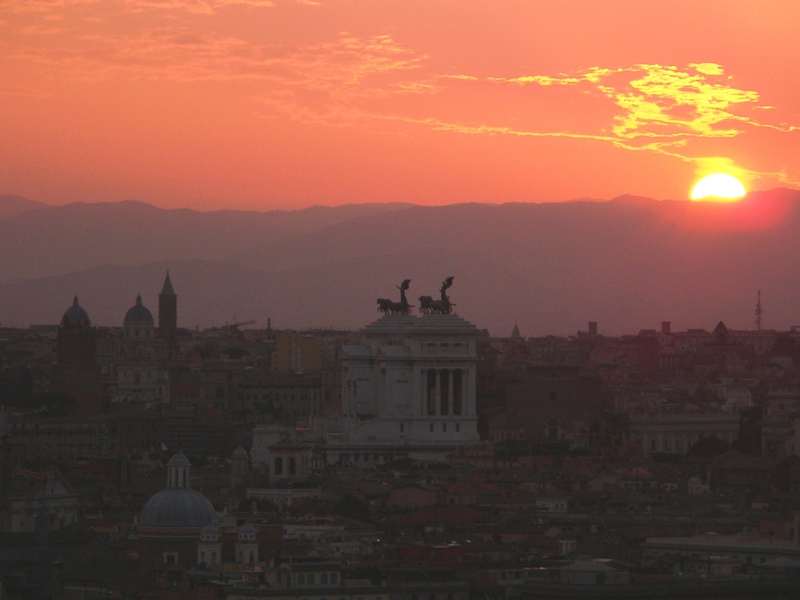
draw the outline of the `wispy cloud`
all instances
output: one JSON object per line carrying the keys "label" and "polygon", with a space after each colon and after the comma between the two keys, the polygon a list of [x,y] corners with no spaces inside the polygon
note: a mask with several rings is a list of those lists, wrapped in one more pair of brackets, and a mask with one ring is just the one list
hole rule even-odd
{"label": "wispy cloud", "polygon": [[362,39],[343,32],[337,40],[313,44],[254,44],[238,37],[201,33],[185,27],[161,27],[127,35],[91,34],[83,36],[80,42],[62,46],[48,45],[19,46],[12,51],[14,59],[35,62],[40,67],[56,69],[61,78],[98,81],[119,74],[142,79],[180,81],[221,81],[246,80],[293,87],[304,86],[314,91],[330,91],[334,89],[360,85],[368,79],[396,71],[416,68],[421,59],[384,34]]}
{"label": "wispy cloud", "polygon": [[[262,118],[289,118],[300,122],[345,125],[394,121],[454,134],[592,140],[626,150],[661,154],[700,165],[708,161],[707,140],[732,140],[755,129],[771,135],[798,135],[800,125],[770,120],[777,111],[754,90],[739,87],[721,64],[702,61],[681,66],[646,63],[617,68],[597,66],[566,73],[524,73],[514,76],[479,76],[471,72],[447,73],[431,58],[389,34],[359,35],[344,32],[315,43],[273,42],[248,30],[216,29],[210,16],[238,8],[269,13],[277,4],[316,5],[316,0],[10,0],[0,5],[0,26],[5,32],[0,60],[25,65],[59,79],[100,82],[118,78],[157,82],[242,82],[255,102],[252,110]],[[556,106],[561,99],[579,101],[591,118],[576,118],[565,124],[564,110],[551,110],[559,119],[536,118],[544,106]],[[785,181],[793,181],[794,175],[778,174]],[[21,93],[9,86],[4,93]]]}
{"label": "wispy cloud", "polygon": [[[700,139],[735,138],[751,128],[767,129],[786,134],[800,132],[800,126],[786,123],[775,124],[763,119],[773,107],[762,103],[758,91],[735,88],[722,65],[706,62],[689,64],[682,68],[670,65],[640,64],[625,68],[613,69],[594,67],[573,73],[550,75],[524,75],[510,78],[494,77],[480,78],[468,75],[448,75],[443,78],[452,81],[451,85],[480,83],[521,87],[535,86],[539,88],[574,87],[577,93],[592,94],[611,102],[616,113],[603,129],[580,132],[557,130],[527,130],[508,126],[449,123],[434,119],[421,122],[436,129],[475,135],[507,135],[537,137],[565,137],[603,141],[628,150],[659,153],[702,166],[725,163],[726,159],[702,156],[692,153],[691,143]],[[761,173],[740,168],[742,175],[756,176],[769,175],[791,184],[800,183],[797,176],[785,172]],[[734,169],[728,159],[727,170]]]}
{"label": "wispy cloud", "polygon": [[77,7],[103,4],[107,7],[135,12],[160,11],[180,12],[199,15],[213,15],[224,9],[232,7],[272,8],[279,4],[291,4],[317,6],[321,4],[321,0],[7,0],[2,7],[3,12],[14,13],[60,13]]}
{"label": "wispy cloud", "polygon": [[172,11],[177,11],[201,15],[213,15],[223,9],[234,6],[240,6],[256,8],[273,8],[278,0],[159,0],[124,0],[127,7],[134,12],[144,12],[153,10]]}

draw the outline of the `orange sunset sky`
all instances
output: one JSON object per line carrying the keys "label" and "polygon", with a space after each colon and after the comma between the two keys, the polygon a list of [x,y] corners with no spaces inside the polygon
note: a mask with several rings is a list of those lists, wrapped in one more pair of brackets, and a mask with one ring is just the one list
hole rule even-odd
{"label": "orange sunset sky", "polygon": [[164,207],[269,209],[370,202],[400,201],[431,205],[459,202],[543,202],[633,194],[684,200],[697,177],[716,170],[736,175],[750,190],[800,186],[800,3],[796,0],[579,0],[573,1],[301,0],[4,0],[0,5],[0,190],[52,204],[137,199]]}

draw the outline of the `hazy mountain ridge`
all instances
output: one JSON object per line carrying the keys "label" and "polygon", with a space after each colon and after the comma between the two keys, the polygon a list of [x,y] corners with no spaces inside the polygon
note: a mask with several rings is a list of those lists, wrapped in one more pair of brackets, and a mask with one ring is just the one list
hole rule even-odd
{"label": "hazy mountain ridge", "polygon": [[336,208],[314,207],[299,211],[246,212],[239,211],[200,212],[187,209],[161,209],[136,200],[117,203],[75,203],[62,206],[48,206],[36,211],[29,211],[0,218],[0,282],[23,278],[37,278],[63,274],[106,264],[141,265],[162,260],[197,259],[219,260],[230,254],[241,253],[266,239],[281,240],[327,227],[338,222],[363,215],[404,209],[404,205],[351,205]]}
{"label": "hazy mountain ridge", "polygon": [[[795,236],[800,227],[800,191],[774,189],[733,205],[621,197],[607,202],[571,202],[555,204],[467,204],[438,207],[362,205],[281,213],[166,211],[138,203],[68,206],[53,214],[47,209],[0,219],[0,272],[27,272],[0,285],[0,324],[56,323],[76,292],[96,324],[117,326],[139,292],[155,315],[164,271],[169,267],[179,300],[179,323],[185,327],[219,325],[234,319],[256,319],[262,327],[270,316],[275,327],[331,326],[357,328],[378,317],[374,298],[399,296],[395,285],[410,276],[412,304],[421,295],[435,295],[444,276],[456,276],[450,293],[460,315],[498,334],[508,333],[517,321],[524,334],[570,333],[585,326],[587,320],[599,320],[601,332],[634,332],[670,319],[676,328],[712,327],[721,319],[733,328],[750,328],[757,290],[762,290],[768,326],[787,328],[800,320],[800,253]],[[23,231],[43,235],[39,248],[25,248]],[[103,229],[78,236],[85,221]],[[38,254],[40,261],[30,268],[24,261]],[[6,235],[16,232],[16,251]],[[69,227],[54,227],[57,220],[70,222]]]}
{"label": "hazy mountain ridge", "polygon": [[33,210],[37,210],[48,207],[47,205],[15,195],[0,195],[0,218],[12,216]]}

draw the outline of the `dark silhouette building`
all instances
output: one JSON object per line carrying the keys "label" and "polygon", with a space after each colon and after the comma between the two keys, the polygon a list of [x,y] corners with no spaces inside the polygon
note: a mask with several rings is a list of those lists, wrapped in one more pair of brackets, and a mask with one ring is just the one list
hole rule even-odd
{"label": "dark silhouette building", "polygon": [[174,342],[177,329],[177,296],[174,291],[169,274],[168,270],[164,282],[159,298],[158,311],[158,335],[163,339]]}
{"label": "dark silhouette building", "polygon": [[80,306],[76,295],[71,306],[64,312],[57,335],[57,360],[59,367],[83,367],[95,365],[96,343],[96,335],[86,311]]}
{"label": "dark silhouette building", "polygon": [[96,333],[85,310],[79,305],[77,296],[75,296],[72,304],[63,315],[57,335],[57,367],[53,376],[51,389],[54,393],[63,394],[75,400],[77,411],[84,414],[94,414],[100,411],[102,400],[102,388],[101,371],[96,361]]}

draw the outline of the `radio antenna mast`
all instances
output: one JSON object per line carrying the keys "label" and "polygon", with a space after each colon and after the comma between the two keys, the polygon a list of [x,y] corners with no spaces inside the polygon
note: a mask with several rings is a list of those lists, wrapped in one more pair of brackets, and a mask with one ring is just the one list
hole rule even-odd
{"label": "radio antenna mast", "polygon": [[755,323],[758,332],[762,331],[762,316],[765,312],[762,306],[761,301],[761,292],[759,289],[758,294],[758,299],[755,310]]}

